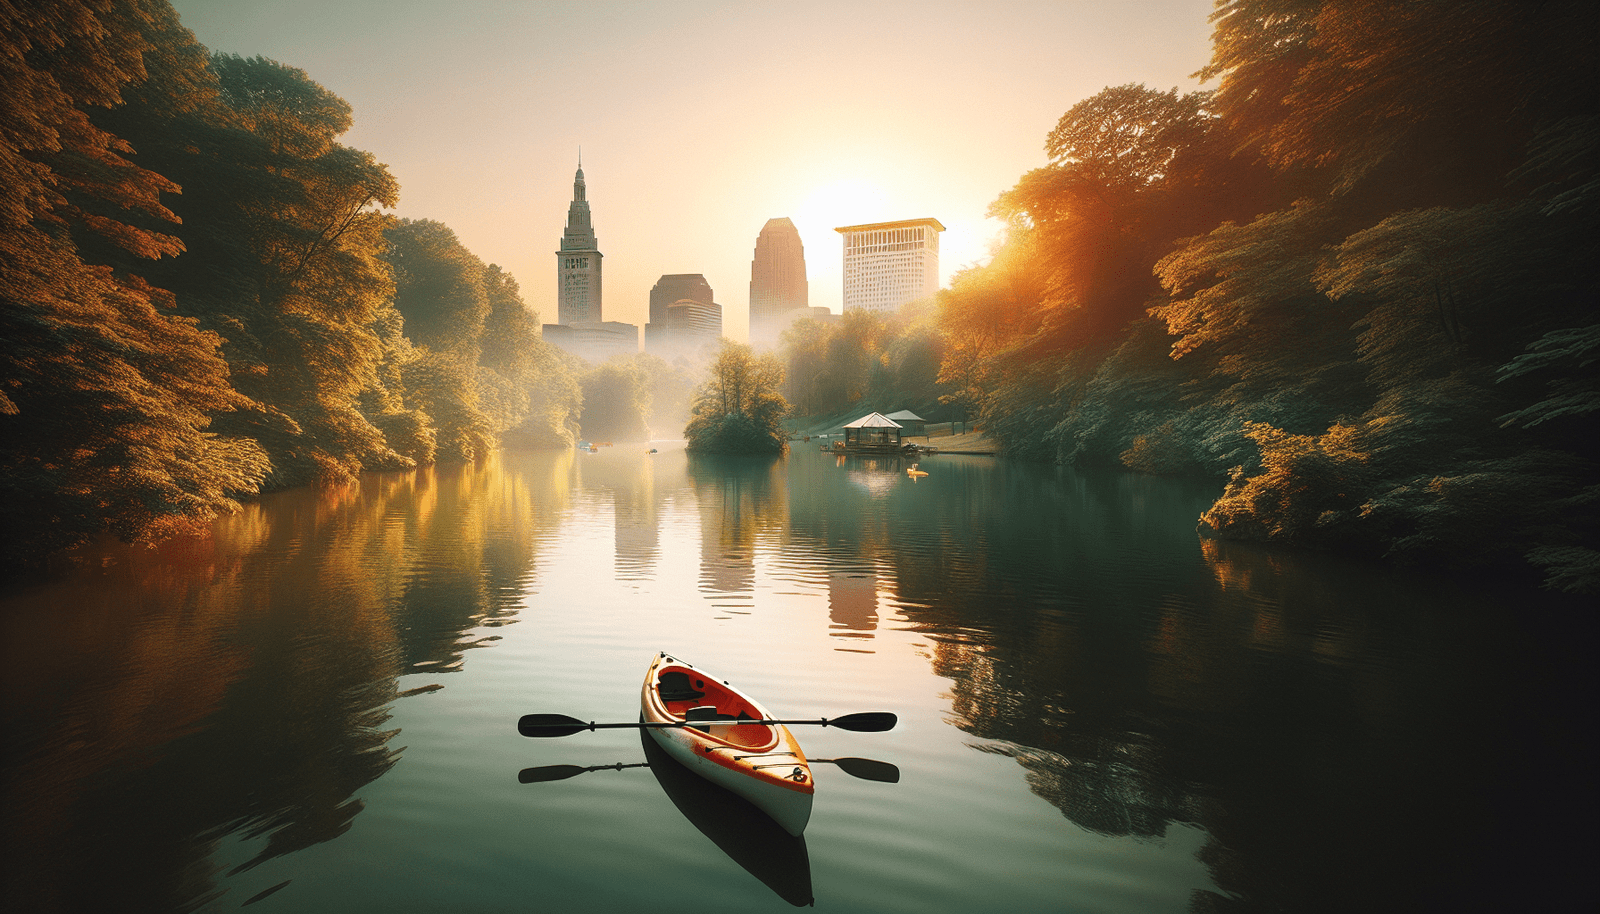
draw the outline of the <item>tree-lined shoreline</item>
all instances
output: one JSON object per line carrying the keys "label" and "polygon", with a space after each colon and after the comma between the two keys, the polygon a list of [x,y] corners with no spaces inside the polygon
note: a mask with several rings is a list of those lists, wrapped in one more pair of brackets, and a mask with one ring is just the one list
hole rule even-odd
{"label": "tree-lined shoreline", "polygon": [[886,318],[850,313],[834,324],[801,321],[787,333],[778,364],[723,350],[761,378],[762,399],[733,408],[743,425],[725,423],[723,371],[690,402],[691,373],[646,355],[590,369],[543,341],[512,275],[473,256],[444,224],[389,216],[401,189],[374,155],[338,143],[353,121],[350,106],[293,66],[204,49],[165,0],[85,1],[14,14],[6,30],[0,142],[0,491],[11,555],[24,564],[107,532],[137,542],[192,531],[265,489],[352,479],[362,471],[475,459],[496,446],[571,447],[579,432],[604,441],[682,426],[706,450],[752,442],[781,452],[783,413],[826,416],[886,407],[978,423],[1005,457],[1227,480],[1225,493],[1200,519],[1213,536],[1352,552],[1433,566],[1492,570],[1581,594],[1600,589],[1596,280],[1600,106],[1594,95],[1600,17],[1588,3],[1548,2],[1527,10],[1485,0],[1383,4],[1354,0],[1222,0],[1203,93],[1121,85],[1070,106],[1044,144],[1050,163],[1026,174],[992,206],[1010,232],[988,263],[963,270],[935,300]]}
{"label": "tree-lined shoreline", "polygon": [[1427,566],[1499,573],[1579,594],[1600,591],[1600,484],[1597,289],[1600,117],[1599,17],[1590,3],[1554,2],[1527,9],[1500,3],[1223,0],[1214,15],[1214,57],[1201,74],[1217,88],[1191,94],[1119,85],[1072,106],[1045,140],[1050,164],[1028,173],[991,208],[1011,229],[991,261],[958,274],[931,311],[792,329],[788,395],[809,415],[839,415],[850,402],[889,411],[935,400],[982,425],[1003,456],[1227,481],[1225,493],[1199,520],[1207,535],[1348,552]]}

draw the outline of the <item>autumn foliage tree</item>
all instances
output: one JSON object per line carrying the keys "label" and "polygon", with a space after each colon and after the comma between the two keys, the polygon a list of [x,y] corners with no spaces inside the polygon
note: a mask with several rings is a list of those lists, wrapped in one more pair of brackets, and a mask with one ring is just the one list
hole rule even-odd
{"label": "autumn foliage tree", "polygon": [[338,143],[354,117],[349,105],[299,69],[266,59],[209,53],[163,0],[64,0],[0,9],[0,482],[13,556],[25,562],[105,532],[142,540],[195,528],[262,488],[352,480],[358,472],[479,456],[515,427],[526,445],[568,444],[580,394],[568,364],[550,355],[510,276],[473,258],[437,223],[397,228],[422,262],[397,292],[389,209],[398,201],[398,184],[373,155]]}
{"label": "autumn foliage tree", "polygon": [[1008,242],[988,265],[963,272],[942,295],[946,380],[1009,454],[1076,463],[1113,463],[1150,472],[1202,472],[1229,478],[1226,491],[1202,522],[1216,536],[1325,546],[1461,567],[1536,570],[1552,586],[1588,592],[1600,586],[1593,421],[1600,401],[1593,379],[1596,231],[1600,130],[1594,85],[1600,20],[1592,4],[1345,0],[1224,0],[1216,11],[1210,92],[1184,95],[1122,85],[1071,107],[1046,141],[1050,165],[1029,173],[994,206],[1013,226]]}
{"label": "autumn foliage tree", "polygon": [[116,249],[118,266],[134,266],[184,251],[171,229],[178,220],[161,200],[177,186],[134,162],[128,142],[94,124],[91,111],[120,103],[126,88],[145,79],[143,30],[173,15],[164,3],[65,4],[8,9],[0,40],[0,294],[0,498],[11,557],[24,560],[108,530],[130,538],[157,536],[232,507],[235,497],[256,490],[268,468],[264,453],[248,439],[211,431],[213,417],[249,403],[231,387],[219,337],[176,311],[173,297],[130,270],[82,256],[83,247]]}

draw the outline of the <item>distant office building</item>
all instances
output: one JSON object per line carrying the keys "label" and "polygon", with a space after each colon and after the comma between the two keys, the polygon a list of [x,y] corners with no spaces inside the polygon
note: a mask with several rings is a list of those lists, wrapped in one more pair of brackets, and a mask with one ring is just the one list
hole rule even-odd
{"label": "distant office building", "polygon": [[840,319],[840,315],[831,311],[827,306],[810,306],[796,315],[795,319],[808,318],[823,323],[831,323],[836,322]]}
{"label": "distant office building", "polygon": [[[645,329],[645,350],[669,359],[661,350],[667,341],[668,309],[675,303],[686,300],[698,302],[710,307],[715,303],[712,289],[702,274],[666,274],[661,276],[650,292],[649,303],[649,320]],[[720,334],[720,307],[718,309]]]}
{"label": "distant office building", "polygon": [[664,332],[658,354],[669,361],[681,356],[696,361],[713,353],[722,336],[722,307],[714,303],[709,304],[685,298],[668,306]]}
{"label": "distant office building", "polygon": [[696,362],[713,351],[723,332],[722,307],[714,302],[712,289],[701,274],[668,274],[661,277],[651,291],[650,300],[651,320],[646,329],[646,350],[670,362],[682,357]]}
{"label": "distant office building", "polygon": [[558,252],[558,316],[560,324],[569,325],[581,322],[602,322],[602,255],[598,249],[586,193],[585,179],[580,160],[574,182],[573,200],[570,204],[565,231]]}
{"label": "distant office building", "polygon": [[579,321],[568,324],[544,324],[542,328],[544,340],[591,363],[603,362],[617,355],[635,355],[639,350],[639,327],[622,322]]}
{"label": "distant office building", "polygon": [[722,321],[721,306],[714,303],[709,305],[697,301],[685,299],[675,303],[668,308],[667,326],[670,333],[675,333],[709,342],[716,342],[722,336]]}
{"label": "distant office building", "polygon": [[750,342],[757,347],[775,346],[782,332],[808,305],[808,286],[802,241],[797,229],[788,217],[768,219],[758,237],[752,262],[749,295]]}
{"label": "distant office building", "polygon": [[936,219],[925,218],[905,221],[857,225],[835,228],[843,237],[843,304],[845,312],[862,311],[891,314],[907,303],[934,295],[939,287],[939,234],[945,227]]}

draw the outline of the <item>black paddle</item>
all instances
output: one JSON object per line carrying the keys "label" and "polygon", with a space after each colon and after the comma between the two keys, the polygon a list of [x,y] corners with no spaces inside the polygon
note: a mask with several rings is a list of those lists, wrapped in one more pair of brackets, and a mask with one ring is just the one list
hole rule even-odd
{"label": "black paddle", "polygon": [[[834,759],[808,759],[809,763],[829,763],[837,765],[844,772],[858,778],[888,783],[898,783],[900,776],[898,767],[890,763],[870,759],[847,757]],[[650,767],[647,763],[600,765],[594,766],[554,765],[521,769],[518,775],[519,783],[526,784],[567,779],[588,772],[602,770],[620,770],[629,768]]]}
{"label": "black paddle", "polygon": [[519,719],[518,732],[525,737],[562,737],[587,730],[610,729],[678,728],[686,726],[704,727],[712,724],[803,725],[818,725],[859,732],[882,732],[892,729],[897,723],[896,715],[889,712],[861,712],[832,719],[826,718],[811,720],[746,719],[730,720],[721,719],[709,720],[613,723],[585,722],[568,716],[556,714],[528,714]]}
{"label": "black paddle", "polygon": [[570,765],[554,765],[521,769],[518,775],[519,783],[525,784],[560,780],[569,778],[588,772],[600,770],[620,770],[628,768],[649,767],[649,762],[630,764],[617,763],[612,765],[582,766]]}

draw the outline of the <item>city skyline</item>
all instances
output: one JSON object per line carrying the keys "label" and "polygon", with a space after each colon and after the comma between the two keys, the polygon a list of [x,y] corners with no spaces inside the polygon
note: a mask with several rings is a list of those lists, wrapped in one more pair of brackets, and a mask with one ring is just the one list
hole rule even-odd
{"label": "city skyline", "polygon": [[[399,217],[442,221],[479,257],[512,273],[542,323],[560,321],[548,259],[570,196],[573,164],[580,146],[605,249],[605,319],[644,326],[650,286],[663,274],[698,272],[724,290],[725,334],[746,340],[751,240],[774,214],[790,217],[810,251],[810,305],[842,311],[842,278],[834,227],[935,212],[943,223],[941,280],[987,257],[1003,226],[985,216],[990,203],[1031,169],[1046,165],[1045,138],[1067,108],[1109,86],[1131,82],[1192,91],[1209,56],[1211,0],[1172,0],[1134,5],[1063,1],[1002,4],[981,14],[1029,27],[978,31],[975,8],[959,3],[661,5],[617,2],[583,7],[588,37],[579,43],[551,23],[571,17],[576,7],[464,1],[447,8],[420,2],[176,0],[182,22],[212,51],[272,59],[297,68],[353,105],[354,125],[340,142],[372,153],[400,182]],[[914,72],[919,90],[882,107],[873,85],[897,85]],[[655,64],[663,47],[703,63],[665,71]]]}

